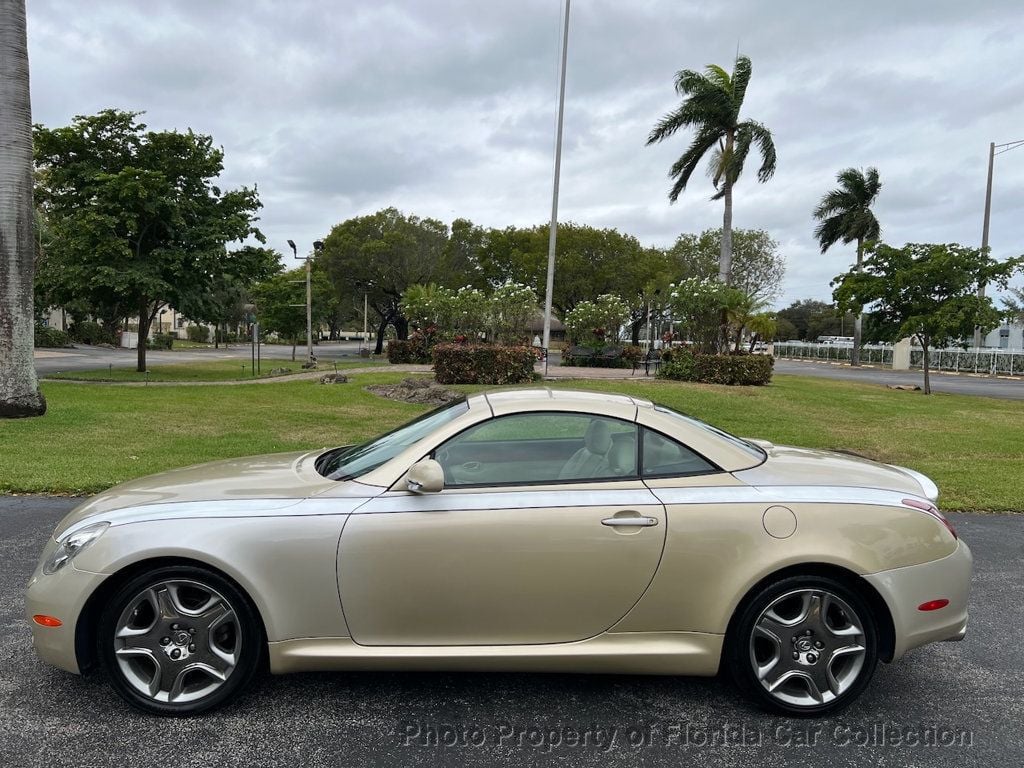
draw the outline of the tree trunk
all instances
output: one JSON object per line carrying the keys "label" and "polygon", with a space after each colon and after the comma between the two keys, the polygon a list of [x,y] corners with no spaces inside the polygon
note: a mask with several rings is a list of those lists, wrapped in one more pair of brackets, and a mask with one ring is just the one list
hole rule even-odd
{"label": "tree trunk", "polygon": [[0,418],[15,418],[42,415],[46,409],[46,402],[38,387],[34,364],[34,332],[33,289],[35,248],[34,233],[32,126],[26,29],[25,0],[0,0]]}
{"label": "tree trunk", "polygon": [[930,381],[929,348],[930,339],[925,335],[919,337],[921,341],[923,352],[923,381],[924,379],[923,393],[927,395],[931,394]]}
{"label": "tree trunk", "polygon": [[[862,338],[862,314],[863,308],[859,307],[854,319],[854,337],[853,348],[851,352],[851,366],[860,366]],[[857,245],[857,253],[856,272],[860,272],[862,268],[863,250],[863,238],[858,238]]]}
{"label": "tree trunk", "polygon": [[143,299],[140,303],[139,313],[137,353],[137,372],[141,373],[145,373],[147,369],[147,343],[153,316],[150,311],[147,300]]}
{"label": "tree trunk", "polygon": [[[732,249],[732,184],[727,176],[724,180],[723,192],[724,207],[719,269],[719,281],[726,286],[731,285]],[[720,319],[719,350],[724,353],[728,350],[728,321],[727,312],[723,308]],[[728,136],[726,151],[732,150],[732,136]]]}
{"label": "tree trunk", "polygon": [[392,322],[396,330],[396,335],[399,340],[408,340],[408,331],[409,325],[407,320],[403,317],[396,315],[392,317]]}
{"label": "tree trunk", "polygon": [[631,322],[631,341],[633,346],[639,346],[640,342],[640,330],[643,324],[643,318],[641,317]]}
{"label": "tree trunk", "polygon": [[382,314],[380,322],[378,326],[376,345],[374,354],[380,355],[383,350],[383,345],[385,332],[390,320],[390,314]]}
{"label": "tree trunk", "polygon": [[291,361],[294,362],[296,361],[296,357],[297,337],[293,335],[292,343]]}

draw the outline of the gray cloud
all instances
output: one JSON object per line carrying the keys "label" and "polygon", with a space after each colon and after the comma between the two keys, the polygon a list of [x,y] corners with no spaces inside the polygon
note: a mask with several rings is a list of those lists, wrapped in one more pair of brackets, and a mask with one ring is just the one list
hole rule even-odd
{"label": "gray cloud", "polygon": [[[145,109],[150,126],[209,132],[226,150],[226,184],[259,184],[265,233],[279,249],[288,237],[307,244],[344,218],[388,205],[448,221],[462,215],[488,227],[542,222],[549,214],[561,2],[557,0],[416,2],[163,2],[33,0],[28,10],[35,120],[54,126],[103,108]],[[667,168],[686,145],[686,136],[650,149],[643,144],[653,122],[676,103],[671,83],[677,69],[729,63],[739,47],[755,64],[745,112],[773,129],[780,159],[776,178],[761,186],[749,171],[736,190],[736,226],[765,228],[780,242],[790,264],[784,299],[829,296],[828,280],[848,266],[853,252],[839,248],[822,257],[813,241],[810,211],[842,167],[876,165],[885,183],[877,210],[889,241],[979,241],[987,143],[1023,138],[1024,75],[1019,68],[1024,9],[1014,0],[840,3],[581,0],[573,5],[561,209],[562,219],[620,228],[651,244],[670,244],[680,232],[718,226],[722,214],[708,181],[699,177],[674,207],[667,204]],[[1024,150],[997,159],[991,242],[997,256],[1024,252],[1024,155]]]}

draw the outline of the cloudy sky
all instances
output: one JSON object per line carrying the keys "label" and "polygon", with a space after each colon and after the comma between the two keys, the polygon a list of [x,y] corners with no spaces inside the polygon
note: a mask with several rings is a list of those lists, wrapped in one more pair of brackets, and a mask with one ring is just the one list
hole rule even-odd
{"label": "cloudy sky", "polygon": [[[150,127],[208,132],[226,151],[226,184],[258,184],[263,205],[261,227],[273,246],[285,252],[287,237],[307,248],[339,221],[387,206],[449,222],[458,215],[488,227],[546,222],[550,207],[562,1],[558,0],[399,0],[395,2],[211,0],[28,0],[33,109],[36,122],[55,126],[107,107],[144,111]],[[763,186],[749,172],[736,188],[735,226],[767,229],[778,241],[789,265],[782,300],[829,297],[828,281],[852,260],[852,249],[839,246],[822,257],[813,243],[811,210],[842,167],[877,165],[884,185],[877,207],[886,240],[980,242],[988,143],[1024,139],[1024,5],[1017,0],[862,0],[858,3],[748,0],[575,0],[571,17],[560,218],[634,233],[644,244],[669,245],[679,233],[721,225],[721,203],[711,203],[711,181],[698,176],[677,204],[669,206],[667,168],[686,146],[685,135],[651,149],[643,145],[653,123],[674,104],[673,73],[714,63],[730,66],[738,47],[755,65],[744,111],[773,130],[779,172]],[[1024,253],[1024,147],[996,158],[991,244],[997,257]]]}

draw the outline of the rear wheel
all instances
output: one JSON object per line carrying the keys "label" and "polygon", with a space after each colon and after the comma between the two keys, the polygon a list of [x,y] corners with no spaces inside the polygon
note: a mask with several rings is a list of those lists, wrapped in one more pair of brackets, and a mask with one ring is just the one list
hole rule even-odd
{"label": "rear wheel", "polygon": [[188,715],[208,710],[226,701],[250,681],[262,655],[262,634],[258,620],[246,597],[234,585],[213,571],[191,566],[162,567],[129,580],[116,593],[100,617],[97,649],[116,691],[130,703],[147,712],[166,715]]}
{"label": "rear wheel", "polygon": [[728,665],[734,680],[759,705],[771,711],[794,715],[820,715],[841,709],[858,697],[868,684],[876,666],[878,655],[878,633],[870,608],[858,593],[839,580],[821,576],[796,576],[783,579],[760,590],[742,608],[728,640]]}

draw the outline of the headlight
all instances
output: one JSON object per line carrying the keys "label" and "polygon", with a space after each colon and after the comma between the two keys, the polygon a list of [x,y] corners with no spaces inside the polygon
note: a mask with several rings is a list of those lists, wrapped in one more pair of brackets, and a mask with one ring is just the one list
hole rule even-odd
{"label": "headlight", "polygon": [[56,548],[44,564],[42,569],[44,574],[50,575],[58,571],[70,562],[74,557],[98,538],[109,526],[109,522],[100,522],[80,529],[71,534],[59,539]]}

